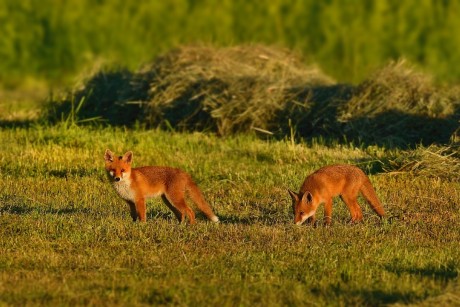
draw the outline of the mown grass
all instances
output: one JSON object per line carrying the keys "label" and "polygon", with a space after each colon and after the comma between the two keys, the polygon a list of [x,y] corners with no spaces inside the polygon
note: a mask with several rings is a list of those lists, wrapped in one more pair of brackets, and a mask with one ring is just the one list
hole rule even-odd
{"label": "mown grass", "polygon": [[[459,233],[460,186],[457,180],[418,173],[379,173],[374,160],[397,155],[398,151],[381,148],[313,142],[297,144],[288,140],[259,139],[248,134],[221,138],[200,133],[181,134],[154,130],[35,125],[28,128],[1,128],[0,173],[2,177],[0,199],[0,303],[7,305],[244,305],[383,305],[395,303],[447,304],[459,296],[458,275],[460,266]],[[194,226],[180,225],[159,199],[149,203],[147,224],[132,223],[126,206],[110,187],[103,170],[103,152],[107,147],[118,153],[133,149],[135,165],[157,164],[181,167],[192,175],[223,222],[217,225],[207,222],[202,215]],[[381,223],[365,204],[365,221],[357,225],[348,225],[349,215],[343,203],[335,201],[332,227],[293,226],[287,187],[297,189],[306,175],[320,166],[333,163],[350,163],[358,165],[368,173],[390,217]]]}

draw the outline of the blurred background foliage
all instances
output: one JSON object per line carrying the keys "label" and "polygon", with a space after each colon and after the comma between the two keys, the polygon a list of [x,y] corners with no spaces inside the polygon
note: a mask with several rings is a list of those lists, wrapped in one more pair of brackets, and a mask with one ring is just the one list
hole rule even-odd
{"label": "blurred background foliage", "polygon": [[98,0],[1,0],[0,6],[0,84],[5,88],[13,88],[28,79],[43,80],[47,84],[65,85],[74,81],[75,76],[91,69],[96,65],[114,65],[133,70],[178,46],[204,43],[219,46],[230,46],[248,43],[258,43],[286,48],[302,54],[304,61],[317,64],[328,75],[340,82],[357,83],[389,61],[403,57],[434,76],[437,81],[456,82],[460,79],[460,36],[455,33],[460,27],[460,1],[438,0],[417,0],[411,1],[389,0],[380,1],[358,0],[276,0],[264,1],[226,0],[156,0],[146,1]]}

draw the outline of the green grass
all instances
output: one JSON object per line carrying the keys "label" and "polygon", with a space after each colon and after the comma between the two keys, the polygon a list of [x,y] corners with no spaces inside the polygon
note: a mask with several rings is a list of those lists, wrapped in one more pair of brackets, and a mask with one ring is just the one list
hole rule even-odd
{"label": "green grass", "polygon": [[[446,304],[459,297],[460,243],[460,186],[458,182],[426,175],[379,173],[374,171],[375,157],[393,157],[399,153],[378,147],[365,147],[317,142],[296,144],[288,140],[262,140],[248,134],[223,138],[200,133],[183,134],[152,130],[128,130],[120,128],[88,128],[34,125],[29,128],[1,128],[0,171],[0,305],[208,305],[212,306],[293,305],[384,305],[394,303]],[[103,169],[103,153],[107,147],[119,154],[133,149],[135,166],[154,164],[181,167],[193,176],[222,222],[216,226],[199,215],[196,226],[180,225],[160,200],[149,201],[147,224],[132,223],[127,207],[110,187]],[[390,218],[380,223],[368,206],[364,205],[365,221],[357,225],[348,225],[349,215],[344,204],[337,200],[334,205],[332,227],[294,226],[287,188],[297,189],[306,175],[321,166],[334,163],[353,163],[368,172]]]}
{"label": "green grass", "polygon": [[58,1],[54,0],[30,1],[5,0],[0,2],[0,57],[0,82],[9,85],[20,84],[25,75],[58,83],[70,84],[77,73],[88,70],[91,66],[112,63],[133,69],[172,48],[186,44],[212,43],[221,46],[249,43],[258,43],[281,46],[302,52],[309,63],[318,63],[326,73],[343,82],[359,82],[375,69],[390,60],[404,57],[435,75],[440,81],[458,81],[460,77],[459,55],[460,39],[455,30],[460,27],[459,2],[430,0],[416,1],[356,1],[351,5],[347,0],[334,0],[319,2],[315,0],[270,0],[249,2],[241,0],[189,0],[128,2],[116,0],[95,1],[87,0]]}

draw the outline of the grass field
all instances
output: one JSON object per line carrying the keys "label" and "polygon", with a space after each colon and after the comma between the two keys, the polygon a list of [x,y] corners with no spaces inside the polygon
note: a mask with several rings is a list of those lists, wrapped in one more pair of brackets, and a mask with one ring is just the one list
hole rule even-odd
{"label": "grass field", "polygon": [[[118,0],[18,1],[0,1],[0,197],[0,306],[305,306],[380,306],[385,305],[460,306],[460,86],[459,46],[460,1],[355,1],[275,0],[255,2],[236,0],[188,0],[124,2]],[[116,195],[106,177],[103,156],[107,147],[117,154],[134,151],[134,166],[163,165],[179,167],[191,174],[222,222],[214,225],[198,213],[196,225],[180,224],[160,199],[148,202],[147,223],[132,223],[127,205]],[[319,225],[294,226],[289,189],[298,190],[306,175],[326,164],[347,163],[359,166],[368,174],[388,215],[381,221],[362,200],[365,221],[351,225],[345,204],[335,200],[331,227],[322,226],[323,208],[318,213]]]}
{"label": "grass field", "polygon": [[[426,305],[458,305],[460,300],[459,272],[460,268],[460,211],[460,185],[457,180],[440,179],[435,176],[418,176],[407,173],[378,173],[373,166],[381,159],[399,154],[397,150],[389,151],[383,148],[335,144],[324,145],[321,141],[305,143],[257,138],[248,134],[223,138],[200,133],[174,133],[155,130],[36,125],[26,127],[0,128],[0,175],[0,305],[171,305],[196,306],[357,305],[417,304]],[[216,226],[199,215],[195,226],[178,224],[170,211],[158,200],[149,201],[147,223],[132,223],[126,206],[110,187],[103,169],[103,153],[107,147],[119,154],[133,149],[135,166],[154,164],[180,167],[192,175],[222,222]],[[339,199],[334,204],[333,227],[294,226],[287,188],[298,189],[305,176],[316,168],[330,163],[351,163],[359,166],[368,173],[390,218],[380,222],[367,205],[363,205],[365,221],[357,225],[348,225],[349,213]]]}

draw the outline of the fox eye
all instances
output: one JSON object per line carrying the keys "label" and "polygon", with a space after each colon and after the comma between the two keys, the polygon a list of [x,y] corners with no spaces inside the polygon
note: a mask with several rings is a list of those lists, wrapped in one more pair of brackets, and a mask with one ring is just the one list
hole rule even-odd
{"label": "fox eye", "polygon": [[121,169],[121,172],[125,172],[125,169]]}
{"label": "fox eye", "polygon": [[302,216],[306,213],[302,211],[298,214],[300,214]]}

